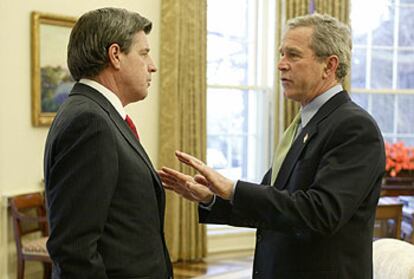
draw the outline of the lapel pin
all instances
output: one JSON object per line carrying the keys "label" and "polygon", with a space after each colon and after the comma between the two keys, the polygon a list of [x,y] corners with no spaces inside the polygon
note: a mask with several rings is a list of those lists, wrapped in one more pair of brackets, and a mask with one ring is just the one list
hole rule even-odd
{"label": "lapel pin", "polygon": [[308,133],[306,133],[303,139],[303,143],[307,143],[306,142],[309,136]]}

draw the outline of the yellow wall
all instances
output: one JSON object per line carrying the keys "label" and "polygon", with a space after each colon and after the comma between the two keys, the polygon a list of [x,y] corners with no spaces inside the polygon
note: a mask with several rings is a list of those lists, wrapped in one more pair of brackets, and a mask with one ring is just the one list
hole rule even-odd
{"label": "yellow wall", "polygon": [[[12,278],[14,265],[9,263],[14,259],[10,233],[10,223],[8,226],[4,195],[25,192],[41,188],[40,183],[43,176],[43,159],[44,143],[49,129],[42,127],[32,127],[31,120],[31,92],[30,15],[31,11],[36,11],[77,17],[89,10],[106,6],[115,6],[137,11],[154,22],[154,26],[149,38],[155,63],[159,66],[160,12],[160,0],[26,0],[0,0],[0,59],[1,63],[0,74],[0,202],[0,279]],[[158,151],[158,100],[159,76],[155,73],[149,95],[143,102],[127,106],[127,110],[133,119],[137,127],[144,145],[155,165]]]}

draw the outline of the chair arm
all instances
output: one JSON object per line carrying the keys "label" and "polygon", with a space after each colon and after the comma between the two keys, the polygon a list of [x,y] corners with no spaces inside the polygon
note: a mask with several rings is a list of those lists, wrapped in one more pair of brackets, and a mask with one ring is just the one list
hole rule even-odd
{"label": "chair arm", "polygon": [[18,219],[24,221],[26,221],[36,223],[48,223],[47,217],[45,216],[31,216],[22,214],[19,212],[13,210],[13,213],[17,220]]}

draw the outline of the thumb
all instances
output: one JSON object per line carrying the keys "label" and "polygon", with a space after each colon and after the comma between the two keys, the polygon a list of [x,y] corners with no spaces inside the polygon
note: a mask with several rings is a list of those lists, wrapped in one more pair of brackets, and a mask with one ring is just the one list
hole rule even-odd
{"label": "thumb", "polygon": [[202,184],[206,186],[209,184],[208,180],[203,176],[199,174],[197,174],[194,176],[194,180],[198,183]]}

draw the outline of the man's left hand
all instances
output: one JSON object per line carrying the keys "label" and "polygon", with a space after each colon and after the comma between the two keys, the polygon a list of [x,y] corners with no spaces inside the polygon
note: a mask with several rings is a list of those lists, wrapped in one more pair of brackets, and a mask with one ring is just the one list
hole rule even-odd
{"label": "man's left hand", "polygon": [[[225,177],[213,169],[209,167],[202,161],[186,153],[180,151],[176,151],[176,157],[183,163],[195,169],[208,181],[207,186],[212,192],[223,199],[230,200],[233,194],[233,188],[234,182],[231,180]],[[196,183],[194,182],[188,182],[191,183]]]}

